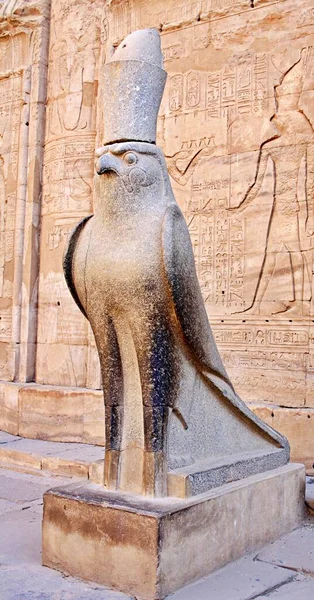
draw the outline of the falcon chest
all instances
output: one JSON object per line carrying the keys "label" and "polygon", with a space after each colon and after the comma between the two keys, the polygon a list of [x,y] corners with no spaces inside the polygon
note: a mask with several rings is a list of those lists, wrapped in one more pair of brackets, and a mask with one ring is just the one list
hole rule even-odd
{"label": "falcon chest", "polygon": [[85,275],[88,279],[97,273],[101,273],[101,286],[104,296],[120,295],[121,291],[125,294],[134,294],[134,287],[139,294],[144,289],[153,288],[160,279],[160,272],[162,268],[162,250],[161,246],[162,232],[162,218],[153,218],[149,216],[145,218],[124,219],[122,223],[117,220],[105,224],[95,219],[92,229],[87,258]]}

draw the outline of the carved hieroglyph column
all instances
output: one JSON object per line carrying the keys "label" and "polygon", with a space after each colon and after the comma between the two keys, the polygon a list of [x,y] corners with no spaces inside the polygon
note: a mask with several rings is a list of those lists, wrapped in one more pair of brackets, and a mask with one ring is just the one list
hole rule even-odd
{"label": "carved hieroglyph column", "polygon": [[49,0],[43,0],[36,4],[29,3],[21,9],[21,2],[3,2],[0,13],[0,143],[1,212],[0,289],[1,321],[0,339],[1,359],[0,379],[26,381],[35,379],[35,356],[37,329],[37,299],[39,224],[41,192],[42,151],[44,140],[44,120],[45,114],[48,25],[50,4]]}
{"label": "carved hieroglyph column", "polygon": [[39,314],[37,368],[37,382],[68,386],[86,386],[87,380],[88,344],[88,328],[75,306],[66,288],[61,270],[63,248],[74,223],[82,216],[92,212],[93,196],[93,157],[95,145],[95,134],[101,16],[100,3],[82,2],[79,7],[76,2],[52,2],[49,54],[48,85],[42,211],[41,260],[39,291]]}

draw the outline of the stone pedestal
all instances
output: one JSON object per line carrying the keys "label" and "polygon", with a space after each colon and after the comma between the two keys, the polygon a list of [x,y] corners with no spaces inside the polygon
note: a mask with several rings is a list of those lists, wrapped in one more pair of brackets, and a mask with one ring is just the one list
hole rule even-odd
{"label": "stone pedestal", "polygon": [[304,490],[305,478],[303,465],[291,464],[228,484],[189,499],[165,498],[148,498],[106,491],[99,485],[77,483],[52,489],[44,495],[43,540],[43,564],[74,576],[99,583],[124,592],[142,600],[160,600],[185,585],[204,576],[247,553],[258,549],[299,525],[304,515]]}

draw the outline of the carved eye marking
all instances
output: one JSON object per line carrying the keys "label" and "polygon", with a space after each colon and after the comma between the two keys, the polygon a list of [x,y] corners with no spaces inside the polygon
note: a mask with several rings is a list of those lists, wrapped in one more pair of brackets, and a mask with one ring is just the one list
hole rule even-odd
{"label": "carved eye marking", "polygon": [[138,160],[136,155],[132,152],[127,152],[124,156],[123,158],[127,165],[131,165],[129,166],[136,164]]}

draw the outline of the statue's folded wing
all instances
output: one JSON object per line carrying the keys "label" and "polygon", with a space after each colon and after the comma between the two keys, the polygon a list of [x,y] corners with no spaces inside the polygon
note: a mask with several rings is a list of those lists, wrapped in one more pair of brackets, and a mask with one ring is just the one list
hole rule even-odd
{"label": "statue's folded wing", "polygon": [[163,238],[162,242],[164,266],[174,307],[178,328],[181,332],[183,344],[190,359],[206,379],[211,387],[223,398],[237,408],[246,417],[280,446],[285,447],[289,453],[289,445],[286,439],[257,417],[240,398],[235,391],[222,363],[209,323],[196,272],[192,246],[187,226],[178,205],[174,204],[168,208],[164,218],[162,234]]}
{"label": "statue's folded wing", "polygon": [[80,300],[75,284],[73,273],[73,258],[75,250],[81,234],[86,224],[93,215],[89,215],[81,220],[72,231],[67,245],[64,252],[63,261],[63,265],[64,275],[69,289],[74,300],[81,311],[86,318],[87,318],[86,312]]}
{"label": "statue's folded wing", "polygon": [[168,208],[164,218],[162,235],[163,261],[178,324],[181,331],[184,344],[192,361],[197,363],[198,369],[204,373],[215,375],[232,385],[223,366],[209,323],[196,272],[193,251],[188,229],[183,216],[178,206],[174,204]]}

